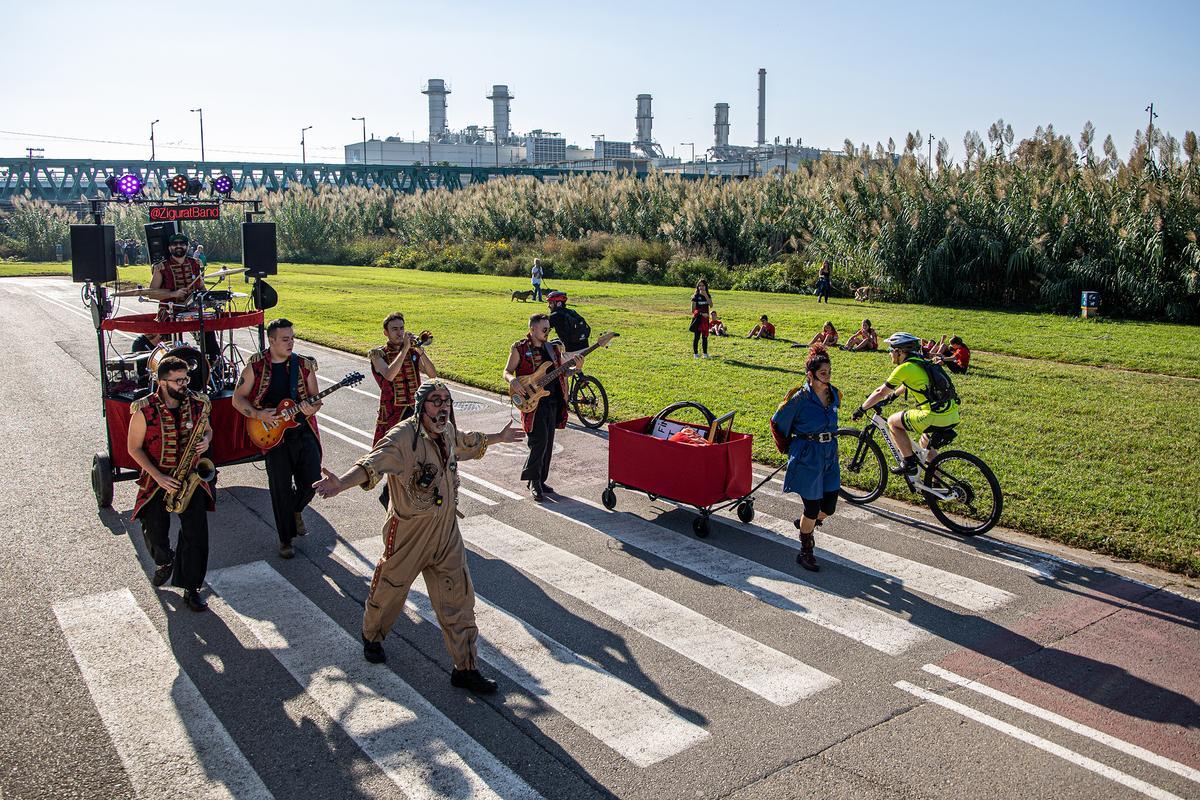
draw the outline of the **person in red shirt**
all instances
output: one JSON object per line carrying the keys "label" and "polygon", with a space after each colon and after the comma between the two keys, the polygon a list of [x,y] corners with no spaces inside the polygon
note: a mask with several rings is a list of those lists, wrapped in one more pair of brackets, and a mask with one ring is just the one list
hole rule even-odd
{"label": "person in red shirt", "polygon": [[754,327],[746,338],[771,339],[776,338],[775,326],[768,321],[768,316],[764,314],[760,318],[759,324]]}
{"label": "person in red shirt", "polygon": [[971,351],[959,336],[953,336],[949,339],[948,352],[933,359],[935,363],[943,364],[947,369],[956,374],[965,374],[969,367]]}
{"label": "person in red shirt", "polygon": [[856,333],[852,335],[843,349],[856,352],[867,351],[874,351],[878,350],[878,338],[877,333],[869,319],[864,319],[860,328]]}
{"label": "person in red shirt", "polygon": [[838,333],[831,320],[824,324],[822,331],[817,334],[805,347],[810,347],[813,345],[819,344],[828,349],[836,347],[838,342]]}

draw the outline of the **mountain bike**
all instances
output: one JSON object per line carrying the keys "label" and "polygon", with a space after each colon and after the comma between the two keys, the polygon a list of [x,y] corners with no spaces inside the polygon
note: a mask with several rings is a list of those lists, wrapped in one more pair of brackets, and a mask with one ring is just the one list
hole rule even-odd
{"label": "mountain bike", "polygon": [[609,409],[606,391],[601,383],[596,377],[584,374],[581,370],[573,370],[571,374],[568,394],[569,404],[583,425],[588,428],[595,429],[604,425],[608,418]]}
{"label": "mountain bike", "polygon": [[[991,468],[979,457],[961,450],[945,450],[930,457],[933,449],[914,441],[914,451],[918,456],[923,475],[903,475],[910,490],[922,494],[933,515],[952,532],[967,536],[982,535],[996,525],[1001,515],[1003,504],[1002,490]],[[883,439],[897,464],[903,463],[903,457],[889,434],[886,417],[879,411],[896,398],[874,405],[868,412],[869,420],[863,429],[841,428],[836,432],[842,476],[841,496],[851,503],[868,504],[883,495],[890,474],[883,452],[874,437],[877,431],[882,432]]]}

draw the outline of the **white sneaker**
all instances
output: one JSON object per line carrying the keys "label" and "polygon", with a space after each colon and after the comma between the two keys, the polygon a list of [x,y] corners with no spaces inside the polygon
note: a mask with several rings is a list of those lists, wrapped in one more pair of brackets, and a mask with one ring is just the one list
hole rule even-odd
{"label": "white sneaker", "polygon": [[703,356],[704,359],[708,359],[712,357],[707,353],[704,353]]}
{"label": "white sneaker", "polygon": [[700,355],[698,353],[694,353],[693,356],[694,359],[696,359],[700,358]]}

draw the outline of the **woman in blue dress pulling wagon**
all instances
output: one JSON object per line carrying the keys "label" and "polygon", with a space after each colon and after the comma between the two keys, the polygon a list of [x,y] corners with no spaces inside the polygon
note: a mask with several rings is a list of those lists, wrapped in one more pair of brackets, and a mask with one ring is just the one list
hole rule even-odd
{"label": "woman in blue dress pulling wagon", "polygon": [[819,567],[814,555],[814,529],[835,512],[840,485],[840,470],[836,437],[840,392],[830,384],[831,368],[830,357],[824,347],[818,344],[810,348],[805,364],[807,382],[790,390],[771,419],[772,430],[781,449],[786,444],[788,461],[784,482],[784,492],[799,493],[804,505],[803,515],[793,523],[800,531],[801,550],[796,562],[809,571],[817,571]]}

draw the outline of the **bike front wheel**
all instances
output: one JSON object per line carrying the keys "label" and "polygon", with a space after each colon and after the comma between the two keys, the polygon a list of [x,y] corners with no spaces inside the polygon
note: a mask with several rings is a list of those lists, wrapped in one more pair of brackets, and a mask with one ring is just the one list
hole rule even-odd
{"label": "bike front wheel", "polygon": [[591,376],[581,375],[573,385],[570,398],[571,406],[581,422],[585,427],[593,429],[599,428],[607,421],[609,410],[607,395],[599,380]]}
{"label": "bike front wheel", "polygon": [[1002,513],[1003,499],[1001,487],[993,472],[983,460],[972,454],[961,451],[946,451],[937,455],[926,468],[923,484],[950,494],[949,498],[943,499],[927,491],[923,492],[926,501],[935,517],[951,531],[968,537],[985,533],[997,524]]}
{"label": "bike front wheel", "polygon": [[856,504],[870,503],[882,496],[886,487],[888,473],[883,454],[878,444],[863,431],[851,428],[840,428],[836,433],[841,479],[840,495],[847,501]]}

